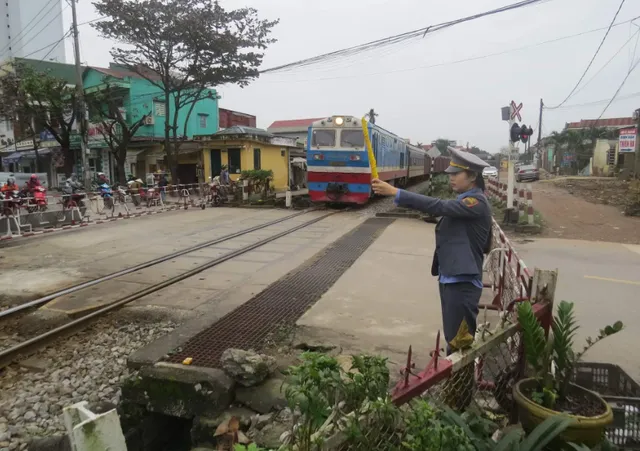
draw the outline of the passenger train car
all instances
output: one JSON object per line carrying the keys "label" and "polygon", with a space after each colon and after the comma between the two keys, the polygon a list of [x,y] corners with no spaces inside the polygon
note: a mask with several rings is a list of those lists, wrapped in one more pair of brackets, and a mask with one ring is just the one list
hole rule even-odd
{"label": "passenger train car", "polygon": [[[333,203],[366,204],[373,194],[371,187],[371,167],[362,129],[361,119],[351,116],[331,116],[313,123],[308,129],[307,150],[308,185],[311,201],[315,203]],[[403,186],[429,177],[432,165],[431,158],[424,149],[410,144],[405,140],[375,124],[368,123],[368,132],[371,140],[380,179],[398,186]],[[439,162],[438,166],[442,166],[444,162]]]}

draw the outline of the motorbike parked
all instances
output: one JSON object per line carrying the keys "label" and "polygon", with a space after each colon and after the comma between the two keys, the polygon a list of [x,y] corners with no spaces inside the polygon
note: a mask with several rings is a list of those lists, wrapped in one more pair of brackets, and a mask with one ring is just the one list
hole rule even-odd
{"label": "motorbike parked", "polygon": [[69,209],[77,207],[79,208],[83,208],[84,204],[83,200],[86,196],[86,194],[78,189],[74,188],[71,194],[63,194],[63,209]]}
{"label": "motorbike parked", "polygon": [[27,193],[28,198],[27,207],[27,211],[30,213],[34,213],[38,211],[43,212],[47,210],[48,204],[46,193],[46,188],[40,186],[36,186],[31,193]]}
{"label": "motorbike parked", "polygon": [[103,200],[104,206],[108,209],[114,209],[113,191],[111,187],[106,183],[98,184],[98,192]]}
{"label": "motorbike parked", "polygon": [[156,187],[151,187],[153,188],[148,188],[146,194],[146,198],[147,208],[151,207],[154,202],[161,201],[161,195],[160,188]]}
{"label": "motorbike parked", "polygon": [[0,200],[2,203],[2,215],[7,216],[15,216],[19,214],[19,207],[23,204],[24,200],[21,196],[18,190],[12,191],[6,191],[0,192]]}

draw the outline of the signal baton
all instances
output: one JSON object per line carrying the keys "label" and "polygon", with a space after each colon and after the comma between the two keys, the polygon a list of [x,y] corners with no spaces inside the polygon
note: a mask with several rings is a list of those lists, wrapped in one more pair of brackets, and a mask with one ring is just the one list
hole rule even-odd
{"label": "signal baton", "polygon": [[373,152],[372,146],[368,131],[367,122],[364,116],[362,119],[362,126],[365,142],[367,147],[368,155],[371,167],[371,173],[373,180],[378,178],[377,166],[374,153]]}

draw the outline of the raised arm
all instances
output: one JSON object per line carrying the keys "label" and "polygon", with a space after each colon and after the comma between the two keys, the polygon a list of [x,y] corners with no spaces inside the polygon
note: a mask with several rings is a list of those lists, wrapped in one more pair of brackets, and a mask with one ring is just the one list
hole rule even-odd
{"label": "raised arm", "polygon": [[436,216],[440,216],[472,218],[483,216],[487,214],[488,205],[484,202],[472,196],[466,197],[460,200],[446,200],[409,192],[404,190],[398,190],[395,199],[398,206],[410,208]]}

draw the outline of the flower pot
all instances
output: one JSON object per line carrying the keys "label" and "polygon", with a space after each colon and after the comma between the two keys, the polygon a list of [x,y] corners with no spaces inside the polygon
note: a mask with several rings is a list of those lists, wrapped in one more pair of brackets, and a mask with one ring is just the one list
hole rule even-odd
{"label": "flower pot", "polygon": [[571,390],[583,393],[598,400],[606,409],[604,413],[598,416],[590,417],[566,414],[546,408],[529,399],[523,392],[534,387],[537,382],[534,378],[520,380],[513,388],[513,396],[518,408],[518,414],[524,430],[529,434],[536,426],[552,416],[559,415],[564,415],[573,419],[574,423],[565,430],[559,437],[563,440],[576,443],[581,443],[591,448],[602,442],[605,436],[605,427],[613,422],[613,412],[608,403],[596,393],[577,385],[571,384]]}

